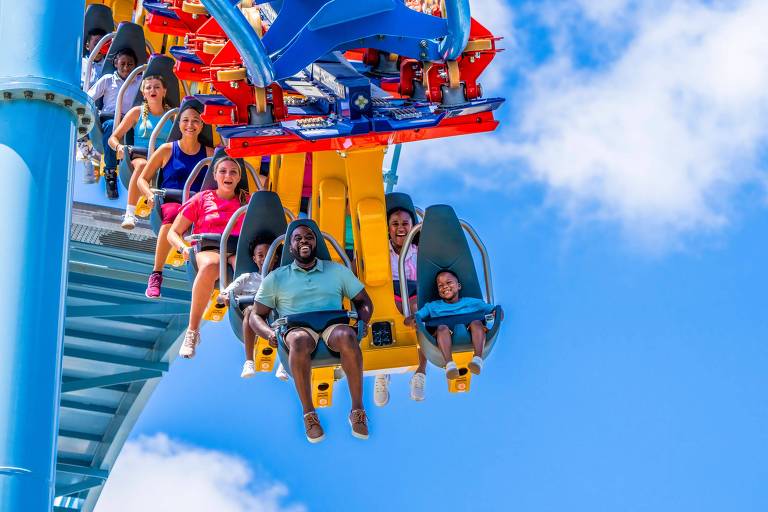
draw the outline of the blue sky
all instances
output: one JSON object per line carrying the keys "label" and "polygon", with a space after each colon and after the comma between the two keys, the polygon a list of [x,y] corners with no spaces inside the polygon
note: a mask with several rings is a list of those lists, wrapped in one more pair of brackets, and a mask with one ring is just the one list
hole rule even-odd
{"label": "blue sky", "polygon": [[136,480],[157,481],[157,493],[195,500],[186,510],[273,510],[381,510],[664,511],[765,511],[768,445],[768,362],[766,301],[768,248],[765,183],[768,94],[768,42],[759,25],[768,15],[763,2],[634,2],[626,0],[510,2],[496,0],[472,4],[477,17],[508,38],[485,92],[509,98],[495,135],[417,144],[404,148],[400,190],[410,192],[418,205],[448,202],[477,228],[491,252],[497,298],[508,313],[497,348],[468,395],[449,395],[440,370],[429,368],[426,402],[409,401],[406,376],[393,377],[390,404],[383,409],[372,406],[372,378],[365,384],[372,436],[366,443],[351,438],[346,420],[349,403],[344,382],[336,388],[335,407],[320,412],[328,438],[316,447],[305,442],[294,388],[269,376],[240,380],[242,348],[224,325],[206,325],[197,359],[175,362],[146,408],[104,494],[99,511],[129,510]]}

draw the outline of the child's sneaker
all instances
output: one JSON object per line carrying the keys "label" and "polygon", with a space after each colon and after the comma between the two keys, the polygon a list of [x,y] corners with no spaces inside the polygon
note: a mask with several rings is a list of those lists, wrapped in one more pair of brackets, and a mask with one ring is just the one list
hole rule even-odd
{"label": "child's sneaker", "polygon": [[184,340],[181,347],[178,354],[184,358],[192,359],[195,355],[196,347],[200,342],[200,338],[199,331],[195,330],[187,329]]}
{"label": "child's sneaker", "polygon": [[424,373],[416,372],[412,377],[410,381],[410,398],[415,401],[423,401],[425,398],[425,381],[426,377]]}
{"label": "child's sneaker", "polygon": [[243,367],[241,374],[241,378],[248,378],[253,377],[256,373],[254,363],[254,361],[250,360],[246,360]]}
{"label": "child's sneaker", "polygon": [[282,381],[288,381],[289,379],[289,375],[285,369],[285,368],[282,363],[279,363],[278,367],[275,373],[275,377]]}
{"label": "child's sneaker", "polygon": [[134,229],[136,224],[137,220],[135,216],[131,214],[126,212],[122,221],[121,226],[123,229],[130,230]]}
{"label": "child's sneaker", "polygon": [[374,389],[374,402],[376,406],[381,407],[385,406],[389,400],[389,393],[388,388],[390,377],[388,374],[379,374],[375,376]]}
{"label": "child's sneaker", "polygon": [[145,297],[153,299],[161,297],[161,288],[163,280],[162,272],[152,272],[149,277],[148,282],[147,288],[145,292]]}
{"label": "child's sneaker", "polygon": [[459,377],[459,371],[455,362],[450,360],[445,367],[446,372],[446,376],[448,380],[453,380]]}
{"label": "child's sneaker", "polygon": [[469,369],[473,374],[478,375],[482,372],[483,360],[480,356],[474,356],[468,364]]}

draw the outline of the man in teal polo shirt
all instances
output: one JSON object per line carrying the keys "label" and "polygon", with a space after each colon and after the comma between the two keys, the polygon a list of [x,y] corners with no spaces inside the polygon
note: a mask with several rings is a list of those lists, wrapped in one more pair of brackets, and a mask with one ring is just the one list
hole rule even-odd
{"label": "man in teal polo shirt", "polygon": [[[367,324],[372,315],[373,305],[362,284],[348,268],[333,262],[320,260],[316,256],[317,241],[313,230],[306,226],[300,225],[289,234],[289,250],[294,259],[293,263],[283,266],[272,272],[265,278],[255,298],[254,310],[256,314],[250,316],[252,329],[276,347],[277,342],[275,333],[266,320],[273,309],[278,311],[280,316],[302,313],[342,309],[343,298],[349,298],[355,306],[359,319],[367,332]],[[284,337],[289,353],[289,364],[303,409],[306,434],[309,441],[315,443],[324,439],[324,433],[313,405],[311,394],[311,355],[321,338],[331,350],[340,353],[342,366],[347,377],[352,403],[352,409],[349,418],[353,436],[363,439],[368,439],[367,419],[362,402],[362,354],[355,330],[347,324],[332,324],[319,333],[305,327],[290,328]]]}

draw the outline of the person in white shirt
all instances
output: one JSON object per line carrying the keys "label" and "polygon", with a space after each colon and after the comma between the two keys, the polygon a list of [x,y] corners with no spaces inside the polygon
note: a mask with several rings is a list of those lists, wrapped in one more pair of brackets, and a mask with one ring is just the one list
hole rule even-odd
{"label": "person in white shirt", "polygon": [[[229,305],[230,293],[236,297],[255,296],[261,286],[262,280],[261,273],[267,253],[271,243],[258,238],[250,244],[249,251],[259,271],[241,274],[219,293],[218,301]],[[256,334],[250,326],[249,320],[253,309],[251,305],[244,310],[243,321],[243,335],[245,350],[245,361],[241,374],[241,378],[250,378],[256,374],[253,358]]]}
{"label": "person in white shirt", "polygon": [[[82,60],[81,81],[84,85],[87,65],[90,55],[98,43],[106,34],[105,30],[98,28],[94,28],[89,31],[86,37],[85,50],[86,50],[85,55]],[[100,76],[105,62],[104,54],[100,52],[94,57],[92,64],[91,71],[88,83],[88,88],[92,84],[96,77]]]}
{"label": "person in white shirt", "polygon": [[[88,95],[95,100],[103,98],[103,104],[100,114],[101,124],[103,135],[104,157],[105,166],[104,173],[107,190],[107,197],[111,199],[117,199],[118,195],[117,188],[117,157],[115,151],[110,147],[108,142],[113,130],[115,113],[118,93],[126,79],[136,66],[137,58],[133,50],[125,47],[117,52],[114,58],[115,73],[102,76],[88,91]],[[126,114],[131,108],[139,90],[141,79],[139,74],[128,87],[123,97],[121,111]]]}

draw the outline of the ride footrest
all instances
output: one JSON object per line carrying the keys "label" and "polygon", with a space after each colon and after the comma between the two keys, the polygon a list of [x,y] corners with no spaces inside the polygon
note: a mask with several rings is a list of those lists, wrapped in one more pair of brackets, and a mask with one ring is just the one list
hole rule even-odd
{"label": "ride footrest", "polygon": [[391,323],[387,321],[383,321],[381,322],[376,322],[371,325],[371,334],[372,344],[377,347],[388,346],[392,345],[394,342]]}
{"label": "ride footrest", "polygon": [[223,303],[216,302],[219,294],[219,290],[217,289],[213,291],[209,305],[204,314],[203,318],[210,321],[217,322],[221,321],[227,313],[227,306]]}
{"label": "ride footrest", "polygon": [[312,369],[311,380],[313,405],[317,408],[322,408],[332,406],[332,400],[334,380],[334,367],[330,366],[328,367],[320,367]]}
{"label": "ride footrest", "polygon": [[469,392],[470,388],[472,373],[469,371],[468,364],[471,360],[473,356],[473,352],[461,352],[452,354],[459,371],[459,377],[452,380],[448,380],[448,388],[450,393],[462,393]]}
{"label": "ride footrest", "polygon": [[263,338],[259,337],[254,348],[254,355],[255,368],[257,372],[271,372],[273,369],[277,353],[276,349],[270,346],[268,341]]}

